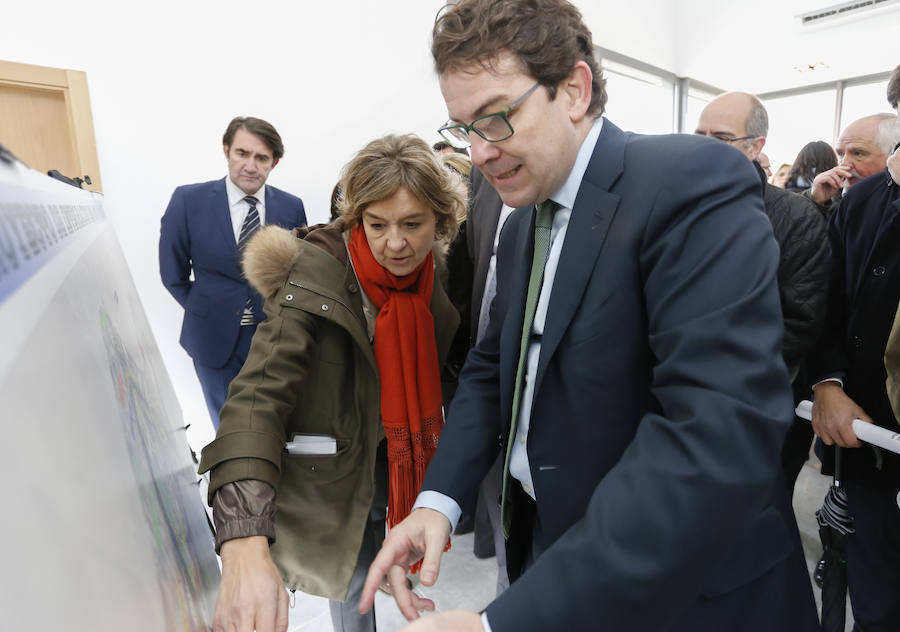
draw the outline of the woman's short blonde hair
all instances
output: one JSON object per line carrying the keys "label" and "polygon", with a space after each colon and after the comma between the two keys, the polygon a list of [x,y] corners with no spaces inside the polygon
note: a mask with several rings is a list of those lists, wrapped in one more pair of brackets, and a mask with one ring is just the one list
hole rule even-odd
{"label": "woman's short blonde hair", "polygon": [[436,219],[436,239],[446,242],[453,241],[458,231],[457,217],[465,211],[465,201],[457,189],[453,174],[448,172],[424,141],[415,135],[388,135],[370,142],[344,167],[340,184],[342,191],[338,206],[341,218],[349,229],[360,224],[362,215],[368,205],[390,198],[402,187],[406,188],[418,201],[434,212]]}
{"label": "woman's short blonde hair", "polygon": [[457,173],[468,182],[471,172],[472,164],[470,159],[466,156],[456,153],[442,154],[440,158],[446,167],[451,169]]}

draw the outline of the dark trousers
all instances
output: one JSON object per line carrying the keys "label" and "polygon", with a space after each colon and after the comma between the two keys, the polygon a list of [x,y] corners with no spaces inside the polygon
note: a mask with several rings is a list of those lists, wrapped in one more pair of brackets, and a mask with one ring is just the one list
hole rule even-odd
{"label": "dark trousers", "polygon": [[219,413],[227,397],[229,385],[240,370],[247,358],[255,326],[241,326],[235,349],[224,366],[217,368],[208,367],[194,361],[195,370],[203,392],[213,426],[217,430],[219,426]]}
{"label": "dark trousers", "polygon": [[329,606],[334,632],[374,632],[376,628],[374,607],[366,614],[359,614],[358,608],[369,567],[380,549],[385,536],[385,531],[389,486],[386,441],[382,441],[378,449],[375,468],[375,492],[363,536],[362,544],[351,580],[347,596],[344,601],[329,600]]}
{"label": "dark trousers", "polygon": [[849,509],[854,520],[855,533],[849,537],[847,549],[847,563],[848,585],[854,620],[854,632],[897,632],[900,628],[900,508],[897,503],[900,480],[894,486],[879,490],[844,480],[844,484],[848,499]]}

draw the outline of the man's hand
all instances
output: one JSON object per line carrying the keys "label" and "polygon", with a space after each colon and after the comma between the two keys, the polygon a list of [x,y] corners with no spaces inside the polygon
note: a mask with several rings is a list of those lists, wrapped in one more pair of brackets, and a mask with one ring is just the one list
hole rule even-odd
{"label": "man's hand", "polygon": [[839,165],[835,167],[819,174],[814,178],[811,189],[811,194],[812,198],[817,204],[822,205],[844,187],[848,179],[853,175],[851,170],[845,167]]}
{"label": "man's hand", "polygon": [[480,615],[472,612],[462,611],[450,611],[423,617],[408,626],[402,628],[400,632],[484,632]]}
{"label": "man's hand", "polygon": [[288,596],[278,571],[270,556],[267,538],[263,536],[253,536],[226,541],[221,547],[222,577],[217,599],[213,624],[213,632],[286,632],[288,625]]}
{"label": "man's hand", "polygon": [[891,176],[895,184],[900,185],[900,150],[894,150],[887,160],[887,166]]}
{"label": "man's hand", "polygon": [[423,585],[432,587],[438,576],[441,556],[450,534],[450,522],[444,515],[431,509],[421,508],[415,510],[403,521],[391,529],[369,570],[359,606],[359,612],[366,613],[372,607],[376,590],[387,574],[390,582],[393,596],[403,616],[409,621],[417,619],[421,610],[434,610],[434,603],[415,594],[408,588],[405,580],[407,566],[424,557],[420,577]]}
{"label": "man's hand", "polygon": [[835,444],[841,447],[859,447],[861,444],[852,428],[852,421],[857,418],[871,423],[871,418],[850,398],[845,394],[840,384],[833,381],[827,381],[816,385],[813,390],[815,394],[812,415],[812,422],[814,431],[823,441],[828,446]]}

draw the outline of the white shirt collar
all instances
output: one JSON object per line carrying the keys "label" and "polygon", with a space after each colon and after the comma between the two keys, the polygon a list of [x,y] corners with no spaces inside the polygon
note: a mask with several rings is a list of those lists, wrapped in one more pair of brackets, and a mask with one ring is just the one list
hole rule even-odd
{"label": "white shirt collar", "polygon": [[[228,199],[229,208],[233,208],[237,204],[243,201],[247,194],[242,191],[230,178],[230,176],[226,175],[225,180],[226,191]],[[257,207],[265,207],[265,183],[254,195],[258,201]]]}
{"label": "white shirt collar", "polygon": [[603,117],[597,117],[579,149],[574,165],[567,179],[563,184],[550,198],[564,208],[572,209],[585,172],[592,156],[595,146],[603,125]]}

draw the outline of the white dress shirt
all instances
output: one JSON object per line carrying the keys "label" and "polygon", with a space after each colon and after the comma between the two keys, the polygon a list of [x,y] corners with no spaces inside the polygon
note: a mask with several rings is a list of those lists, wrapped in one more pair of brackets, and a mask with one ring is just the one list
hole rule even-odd
{"label": "white dress shirt", "polygon": [[[536,500],[526,447],[534,392],[533,376],[535,375],[540,355],[541,341],[559,260],[565,240],[565,235],[572,209],[585,172],[589,163],[602,127],[603,118],[597,118],[581,146],[570,174],[560,189],[549,197],[562,207],[555,213],[551,231],[551,246],[544,273],[544,278],[532,327],[532,338],[527,351],[526,372],[517,428],[518,432],[513,444],[510,459],[510,474],[521,483],[524,491]],[[434,509],[447,517],[451,524],[451,531],[455,529],[461,515],[461,509],[454,499],[433,490],[427,490],[420,493],[413,508],[424,507]]]}
{"label": "white dress shirt", "polygon": [[[244,199],[247,195],[238,186],[234,184],[229,176],[225,176],[225,181],[231,220],[235,239],[235,243],[238,243],[243,224],[249,211],[250,205]],[[265,225],[265,184],[253,195],[258,201],[256,205],[261,227]]]}

